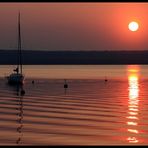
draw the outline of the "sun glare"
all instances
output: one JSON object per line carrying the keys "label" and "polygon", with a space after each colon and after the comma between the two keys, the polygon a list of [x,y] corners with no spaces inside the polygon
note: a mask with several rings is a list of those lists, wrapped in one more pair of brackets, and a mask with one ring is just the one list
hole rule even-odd
{"label": "sun glare", "polygon": [[132,31],[137,31],[139,27],[139,24],[138,23],[133,21],[134,22],[130,22],[128,26],[129,30]]}
{"label": "sun glare", "polygon": [[[129,93],[128,106],[128,114],[130,114],[126,117],[128,118],[127,124],[128,126],[127,130],[130,134],[128,138],[127,139],[128,142],[131,143],[137,143],[139,142],[138,137],[139,136],[135,136],[139,133],[138,127],[137,129],[138,123],[138,121],[135,121],[139,119],[138,117],[139,115],[139,90],[140,92],[139,83],[139,68],[136,66],[131,65],[133,66],[128,66],[128,82],[129,86],[128,89]],[[131,134],[132,132],[132,136]]]}

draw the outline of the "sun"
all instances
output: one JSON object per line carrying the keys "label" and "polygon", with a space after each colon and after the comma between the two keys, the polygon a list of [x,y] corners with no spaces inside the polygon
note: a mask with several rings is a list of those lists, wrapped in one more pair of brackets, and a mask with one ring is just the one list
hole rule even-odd
{"label": "sun", "polygon": [[129,23],[128,27],[130,31],[137,31],[139,28],[139,24],[137,22],[133,21]]}

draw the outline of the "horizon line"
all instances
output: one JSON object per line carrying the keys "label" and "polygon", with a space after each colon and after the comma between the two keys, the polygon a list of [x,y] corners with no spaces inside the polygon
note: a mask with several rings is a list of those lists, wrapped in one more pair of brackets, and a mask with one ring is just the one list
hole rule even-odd
{"label": "horizon line", "polygon": [[[77,51],[82,52],[128,52],[126,51],[130,52],[139,51],[139,52],[148,51],[148,49],[146,49],[140,50],[142,49],[138,50],[127,50],[129,49],[125,50],[96,50],[98,49],[94,50],[67,50],[69,49],[65,50],[67,49],[63,50],[57,50],[43,49],[22,49],[22,51],[42,51],[57,52],[79,52]],[[0,51],[17,51],[17,49],[11,49],[13,48],[9,49],[0,49]]]}

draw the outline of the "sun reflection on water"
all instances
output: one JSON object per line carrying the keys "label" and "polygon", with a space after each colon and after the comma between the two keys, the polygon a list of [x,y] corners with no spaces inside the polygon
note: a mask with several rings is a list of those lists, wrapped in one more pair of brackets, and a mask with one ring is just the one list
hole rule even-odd
{"label": "sun reflection on water", "polygon": [[140,69],[134,68],[136,69],[128,67],[128,89],[129,93],[128,106],[128,113],[127,120],[128,118],[127,125],[129,126],[127,130],[132,136],[129,136],[127,139],[128,142],[131,143],[138,143],[139,141],[137,137],[138,132],[139,133],[138,129],[136,129],[136,128],[138,124],[138,122],[137,122],[139,118],[138,117],[139,108],[138,110],[139,102],[139,81],[138,70]]}

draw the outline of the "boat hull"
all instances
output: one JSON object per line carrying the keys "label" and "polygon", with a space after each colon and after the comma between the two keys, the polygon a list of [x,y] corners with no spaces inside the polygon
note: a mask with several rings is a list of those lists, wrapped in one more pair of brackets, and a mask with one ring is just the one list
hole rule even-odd
{"label": "boat hull", "polygon": [[12,85],[20,84],[24,84],[24,76],[21,74],[11,74],[11,75],[7,77],[8,83]]}

